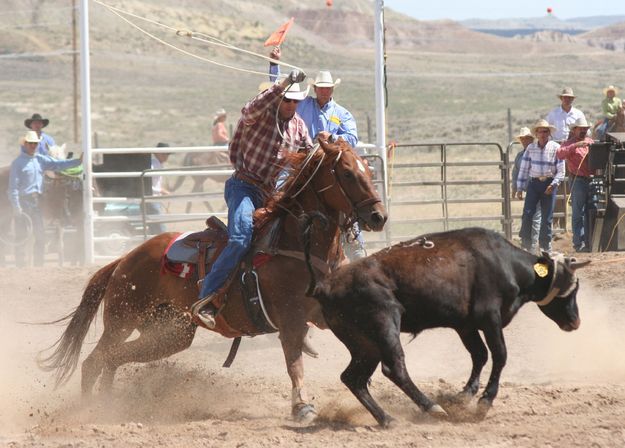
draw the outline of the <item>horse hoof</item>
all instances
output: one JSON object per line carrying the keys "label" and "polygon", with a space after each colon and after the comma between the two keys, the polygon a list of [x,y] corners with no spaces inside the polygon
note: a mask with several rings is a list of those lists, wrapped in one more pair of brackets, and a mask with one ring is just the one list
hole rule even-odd
{"label": "horse hoof", "polygon": [[299,407],[293,411],[293,416],[295,421],[303,426],[307,426],[313,423],[317,417],[317,413],[313,405],[309,404],[304,404]]}
{"label": "horse hoof", "polygon": [[438,419],[445,419],[449,418],[449,417],[448,413],[440,406],[441,405],[435,404],[428,411],[429,415]]}
{"label": "horse hoof", "polygon": [[483,420],[486,416],[492,406],[492,404],[489,400],[480,399],[477,404],[475,416],[477,420]]}

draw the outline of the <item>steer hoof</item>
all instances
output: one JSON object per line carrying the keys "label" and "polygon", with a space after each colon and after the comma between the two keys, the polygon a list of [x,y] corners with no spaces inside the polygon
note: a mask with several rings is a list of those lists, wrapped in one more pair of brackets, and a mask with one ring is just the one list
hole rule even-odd
{"label": "steer hoof", "polygon": [[294,420],[302,426],[306,426],[310,425],[314,422],[317,417],[317,413],[313,405],[309,404],[303,404],[293,409],[292,413]]}
{"label": "steer hoof", "polygon": [[438,419],[448,419],[449,417],[448,413],[439,405],[435,404],[427,411],[429,415]]}

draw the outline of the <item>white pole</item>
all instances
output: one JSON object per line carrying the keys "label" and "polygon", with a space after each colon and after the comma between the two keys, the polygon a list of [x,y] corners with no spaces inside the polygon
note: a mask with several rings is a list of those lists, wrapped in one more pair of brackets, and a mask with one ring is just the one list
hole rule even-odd
{"label": "white pole", "polygon": [[385,87],[384,58],[385,51],[384,44],[384,0],[375,0],[375,7],[374,23],[375,35],[375,87],[376,109],[376,145],[379,149],[383,163],[384,173],[384,191],[388,192],[388,176],[386,146],[385,117],[385,98],[384,85]]}
{"label": "white pole", "polygon": [[94,236],[93,227],[93,206],[92,202],[93,192],[91,138],[91,113],[90,90],[90,68],[89,19],[88,0],[81,0],[80,28],[81,42],[80,48],[81,58],[81,102],[82,124],[82,142],[84,179],[83,188],[84,232],[84,251],[86,264],[93,264],[94,260],[94,251],[93,240]]}

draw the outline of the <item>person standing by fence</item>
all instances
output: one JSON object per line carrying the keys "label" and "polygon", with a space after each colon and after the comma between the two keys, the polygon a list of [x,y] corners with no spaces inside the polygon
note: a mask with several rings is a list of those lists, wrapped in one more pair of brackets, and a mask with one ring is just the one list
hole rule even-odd
{"label": "person standing by fence", "polygon": [[[40,201],[43,190],[43,170],[59,171],[80,165],[82,161],[82,154],[79,159],[63,160],[56,160],[49,156],[38,153],[37,149],[41,140],[35,131],[28,131],[20,143],[22,153],[11,163],[8,193],[15,221],[15,231],[17,241],[26,240],[31,231],[34,237],[33,256],[33,262],[35,266],[43,266],[45,250],[45,231]],[[23,246],[16,246],[15,251],[16,265],[24,266],[25,255]]]}
{"label": "person standing by fence", "polygon": [[558,160],[556,154],[559,144],[549,138],[556,129],[546,121],[541,119],[532,127],[532,134],[538,140],[528,146],[522,158],[517,183],[517,199],[523,199],[523,191],[527,192],[524,205],[520,235],[524,249],[531,251],[531,233],[533,218],[539,203],[541,207],[541,225],[539,235],[539,241],[540,249],[551,253],[552,226],[553,212],[558,187],[564,178],[565,164],[563,160]]}
{"label": "person standing by fence", "polygon": [[37,146],[37,152],[44,155],[48,155],[49,149],[56,146],[55,140],[48,134],[42,131],[49,123],[49,119],[43,118],[40,114],[36,113],[29,118],[24,121],[24,125],[29,129],[35,132],[40,140]]}
{"label": "person standing by fence", "polygon": [[588,229],[588,219],[586,215],[590,197],[590,172],[588,158],[589,147],[594,141],[586,135],[590,127],[584,118],[579,118],[571,127],[570,138],[561,145],[557,152],[557,158],[566,161],[566,170],[569,176],[570,192],[570,200],[572,208],[572,215],[573,247],[578,252],[587,252],[590,247]]}
{"label": "person standing by fence", "polygon": [[[534,141],[533,135],[528,127],[522,127],[519,133],[516,137],[516,139],[522,146],[522,148],[516,156],[514,162],[512,173],[512,198],[516,198],[518,175],[522,159],[528,146]],[[535,252],[538,248],[538,238],[540,230],[541,218],[541,210],[537,207],[533,217],[531,233],[531,252]]]}

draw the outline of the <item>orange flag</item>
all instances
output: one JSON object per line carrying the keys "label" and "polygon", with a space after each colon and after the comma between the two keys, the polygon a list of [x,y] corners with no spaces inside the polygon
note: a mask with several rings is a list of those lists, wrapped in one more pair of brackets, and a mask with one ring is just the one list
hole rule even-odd
{"label": "orange flag", "polygon": [[294,22],[293,16],[289,21],[279,27],[276,31],[271,34],[264,44],[265,47],[272,46],[280,46],[285,39],[287,33]]}

